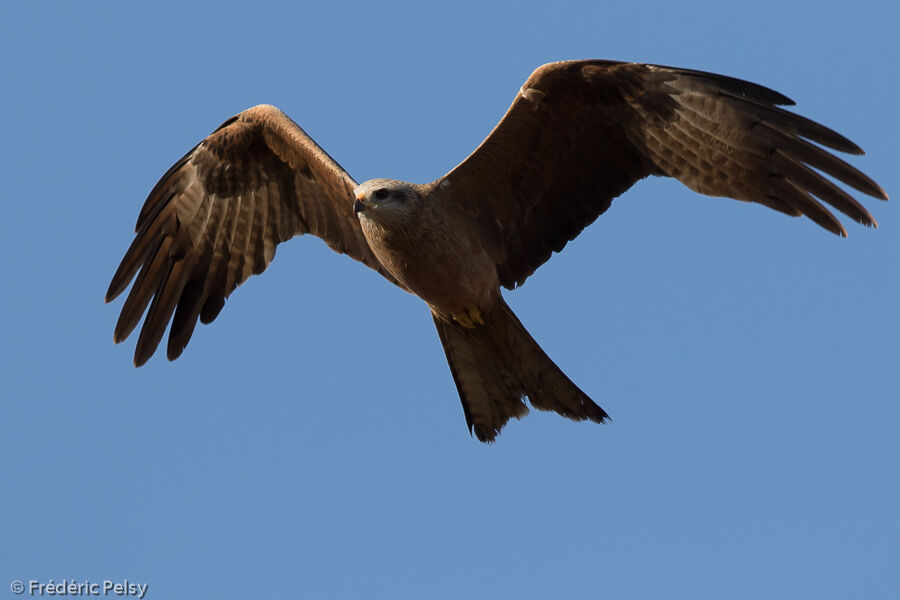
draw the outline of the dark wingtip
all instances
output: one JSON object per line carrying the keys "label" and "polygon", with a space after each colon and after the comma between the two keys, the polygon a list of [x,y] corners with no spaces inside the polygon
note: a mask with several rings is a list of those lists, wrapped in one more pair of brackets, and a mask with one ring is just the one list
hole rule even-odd
{"label": "dark wingtip", "polygon": [[585,401],[583,405],[585,409],[585,413],[590,421],[600,424],[605,424],[611,422],[612,420],[609,414],[601,407],[594,402],[589,397],[585,397]]}
{"label": "dark wingtip", "polygon": [[810,129],[800,132],[801,136],[839,151],[849,154],[858,156],[865,154],[864,150],[858,145],[846,137],[830,128],[810,120],[803,118]]}
{"label": "dark wingtip", "polygon": [[104,303],[108,303],[112,301],[119,296],[126,286],[120,285],[119,278],[114,277],[109,286],[105,294],[104,299]]}
{"label": "dark wingtip", "polygon": [[[167,344],[167,358],[170,362],[175,360],[181,356],[187,344]],[[170,340],[172,339],[170,334]]]}
{"label": "dark wingtip", "polygon": [[136,350],[134,358],[134,366],[137,368],[142,366],[147,363],[147,362],[154,352],[141,352],[140,348]]}

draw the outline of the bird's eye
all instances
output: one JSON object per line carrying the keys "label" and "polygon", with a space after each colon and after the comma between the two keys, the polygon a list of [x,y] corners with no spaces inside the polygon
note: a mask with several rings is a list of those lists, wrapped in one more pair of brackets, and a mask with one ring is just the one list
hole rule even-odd
{"label": "bird's eye", "polygon": [[376,200],[383,200],[387,198],[390,194],[390,192],[386,189],[383,188],[379,189],[374,192],[374,196]]}

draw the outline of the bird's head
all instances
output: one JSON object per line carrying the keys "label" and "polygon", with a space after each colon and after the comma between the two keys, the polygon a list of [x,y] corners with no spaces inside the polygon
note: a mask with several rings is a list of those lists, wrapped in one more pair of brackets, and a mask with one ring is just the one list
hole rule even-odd
{"label": "bird's head", "polygon": [[355,200],[354,205],[354,212],[361,218],[369,218],[378,219],[382,217],[390,218],[399,214],[405,214],[409,209],[411,204],[420,197],[419,192],[413,184],[395,180],[385,179],[372,179],[361,184],[354,191]]}

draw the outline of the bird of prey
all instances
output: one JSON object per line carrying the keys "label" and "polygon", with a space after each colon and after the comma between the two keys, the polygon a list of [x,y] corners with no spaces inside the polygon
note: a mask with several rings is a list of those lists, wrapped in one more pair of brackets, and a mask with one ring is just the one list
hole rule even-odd
{"label": "bird of prey", "polygon": [[380,273],[390,282],[421,298],[429,307],[461,400],[468,428],[480,441],[492,442],[511,417],[523,417],[531,406],[577,420],[606,421],[607,415],[552,362],[505,303],[500,288],[514,289],[607,209],[613,200],[647,175],[674,177],[698,193],[758,203],[791,216],[804,215],[829,231],[845,237],[845,229],[823,202],[865,226],[877,226],[867,209],[824,174],[870,196],[886,200],[886,192],[870,178],[821,147],[852,154],[864,153],[855,143],[824,126],[778,107],[795,103],[778,92],[739,79],[687,69],[603,60],[546,63],[531,74],[494,130],[462,163],[432,183],[415,184],[381,178],[358,184],[290,118],[273,106],[257,105],[229,119],[171,167],[151,191],[137,219],[136,234],[109,286],[105,301],[114,300],[137,275],[114,330],[117,344],[129,336],[147,310],[135,350],[135,366],[143,365],[156,350],[171,319],[167,350],[170,361],[182,354],[198,320],[208,324],[217,317],[230,293],[250,276],[265,271],[280,243],[307,232]]}

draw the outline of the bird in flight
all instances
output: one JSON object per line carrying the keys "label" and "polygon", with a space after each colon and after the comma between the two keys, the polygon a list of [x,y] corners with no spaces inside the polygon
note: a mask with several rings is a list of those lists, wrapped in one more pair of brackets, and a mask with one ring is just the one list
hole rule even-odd
{"label": "bird in flight", "polygon": [[140,367],[154,354],[171,320],[166,354],[171,361],[181,355],[198,322],[213,322],[236,287],[268,267],[280,243],[307,232],[383,275],[388,281],[421,298],[430,308],[470,430],[482,442],[492,442],[511,417],[522,418],[531,406],[577,420],[606,421],[608,414],[566,376],[532,338],[503,299],[500,288],[514,289],[612,205],[612,200],[649,175],[673,177],[698,193],[754,202],[792,216],[805,216],[833,233],[846,237],[845,228],[824,203],[862,225],[877,226],[873,216],[854,198],[825,175],[874,198],[887,200],[886,192],[868,177],[824,148],[861,155],[862,149],[831,129],[778,107],[795,104],[784,95],[759,85],[724,76],[680,68],[602,60],[579,60],[546,64],[536,69],[522,86],[504,117],[475,151],[447,174],[426,185],[379,178],[359,184],[292,120],[274,106],[258,105],[230,118],[171,167],[151,191],[137,219],[136,235],[108,286],[106,302],[117,298],[134,281],[115,327],[114,342],[126,340],[147,311],[136,346],[134,364]]}

